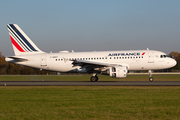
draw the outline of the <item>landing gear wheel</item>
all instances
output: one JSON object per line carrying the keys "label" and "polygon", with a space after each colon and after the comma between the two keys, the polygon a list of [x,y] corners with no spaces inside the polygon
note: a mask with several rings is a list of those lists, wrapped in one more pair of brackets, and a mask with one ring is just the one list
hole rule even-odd
{"label": "landing gear wheel", "polygon": [[98,77],[97,76],[93,76],[90,78],[91,82],[95,82],[98,81]]}
{"label": "landing gear wheel", "polygon": [[98,80],[98,76],[94,76],[96,77],[96,83]]}
{"label": "landing gear wheel", "polygon": [[153,77],[150,77],[149,80],[151,82],[153,82],[154,78],[153,80]]}

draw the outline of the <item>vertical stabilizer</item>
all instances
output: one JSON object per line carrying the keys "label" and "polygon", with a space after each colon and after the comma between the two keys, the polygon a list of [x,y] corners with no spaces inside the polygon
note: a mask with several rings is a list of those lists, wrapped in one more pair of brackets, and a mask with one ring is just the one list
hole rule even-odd
{"label": "vertical stabilizer", "polygon": [[14,51],[15,55],[31,54],[43,53],[45,53],[41,51],[31,40],[21,29],[18,25],[14,24],[8,24],[7,26],[9,33],[12,44]]}

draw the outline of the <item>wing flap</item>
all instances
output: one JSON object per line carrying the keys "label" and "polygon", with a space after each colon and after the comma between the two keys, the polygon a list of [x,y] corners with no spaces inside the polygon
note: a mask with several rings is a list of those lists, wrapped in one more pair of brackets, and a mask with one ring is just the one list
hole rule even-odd
{"label": "wing flap", "polygon": [[71,60],[74,62],[72,64],[75,66],[83,66],[81,67],[86,66],[91,66],[95,68],[100,67],[110,67],[119,66],[123,66],[118,64],[113,64],[103,63],[90,61],[78,60]]}

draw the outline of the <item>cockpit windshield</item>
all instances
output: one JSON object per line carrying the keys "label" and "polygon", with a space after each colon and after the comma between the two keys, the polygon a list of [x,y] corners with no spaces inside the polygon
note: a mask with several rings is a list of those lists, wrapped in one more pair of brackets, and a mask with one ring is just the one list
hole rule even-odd
{"label": "cockpit windshield", "polygon": [[164,58],[169,57],[168,55],[160,55],[160,58]]}

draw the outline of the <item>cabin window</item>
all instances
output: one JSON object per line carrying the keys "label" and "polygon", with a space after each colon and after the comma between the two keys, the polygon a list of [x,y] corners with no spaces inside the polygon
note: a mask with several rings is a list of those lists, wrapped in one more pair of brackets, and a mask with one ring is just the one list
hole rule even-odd
{"label": "cabin window", "polygon": [[159,57],[163,58],[170,57],[167,55],[162,55]]}

